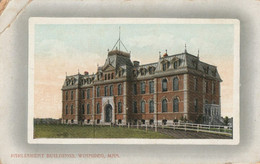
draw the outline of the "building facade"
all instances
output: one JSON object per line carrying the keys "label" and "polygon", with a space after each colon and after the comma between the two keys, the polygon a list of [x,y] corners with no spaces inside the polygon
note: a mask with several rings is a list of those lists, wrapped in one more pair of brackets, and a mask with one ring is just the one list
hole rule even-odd
{"label": "building facade", "polygon": [[196,56],[189,54],[185,48],[185,52],[168,56],[167,51],[161,58],[161,56],[153,63],[141,65],[139,61],[131,61],[130,57],[130,53],[115,49],[116,50],[109,51],[104,65],[97,68],[96,74],[89,74],[88,72],[80,73],[71,76],[67,76],[62,87],[62,123],[67,124],[137,124],[154,124],[158,125],[167,124],[171,124],[175,121],[182,120],[187,120],[191,122],[195,122],[203,116],[204,121],[209,121],[207,110],[212,106],[217,110],[220,117],[220,87],[221,79],[217,71],[217,67],[203,62],[199,60],[199,55]]}

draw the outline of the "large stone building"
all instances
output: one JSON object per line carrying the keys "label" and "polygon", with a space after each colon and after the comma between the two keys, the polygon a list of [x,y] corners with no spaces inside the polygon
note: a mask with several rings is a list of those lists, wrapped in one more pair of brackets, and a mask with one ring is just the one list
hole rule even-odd
{"label": "large stone building", "polygon": [[[218,118],[220,115],[220,82],[222,81],[217,71],[217,67],[203,62],[199,60],[199,55],[195,56],[188,53],[185,45],[185,49],[183,53],[168,55],[167,52],[161,57],[161,56],[152,63],[141,65],[139,61],[131,61],[130,57],[130,53],[115,49],[109,51],[104,65],[97,68],[96,74],[90,74],[87,72],[70,76],[66,76],[62,89],[62,123],[67,124],[129,124],[155,124],[159,125],[164,124],[171,124],[175,121],[183,119],[193,122],[202,117],[209,123],[215,113]],[[215,112],[209,111],[213,108]]]}

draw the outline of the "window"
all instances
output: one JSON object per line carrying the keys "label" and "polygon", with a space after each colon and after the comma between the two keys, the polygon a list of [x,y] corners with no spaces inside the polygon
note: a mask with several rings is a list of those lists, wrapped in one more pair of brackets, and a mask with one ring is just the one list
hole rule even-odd
{"label": "window", "polygon": [[149,91],[150,93],[154,93],[154,81],[150,81],[149,84]]}
{"label": "window", "polygon": [[65,110],[67,116],[68,112],[69,114],[68,109],[68,105],[66,105],[66,112]]}
{"label": "window", "polygon": [[149,113],[154,113],[154,101],[152,99],[149,103]]}
{"label": "window", "polygon": [[113,96],[113,85],[110,85],[110,96]]}
{"label": "window", "polygon": [[178,62],[176,61],[174,61],[173,66],[174,64],[174,69],[177,69],[178,66]]}
{"label": "window", "polygon": [[91,98],[90,97],[90,89],[87,89],[87,99]]}
{"label": "window", "polygon": [[145,113],[145,101],[141,101],[141,113]]}
{"label": "window", "polygon": [[194,78],[194,90],[197,91],[198,89],[198,85],[197,87],[198,83],[198,82],[197,78]]}
{"label": "window", "polygon": [[118,124],[122,124],[122,120],[120,118],[118,121]]}
{"label": "window", "polygon": [[145,82],[141,82],[141,94],[145,94]]}
{"label": "window", "polygon": [[163,71],[166,71],[167,65],[166,63],[163,63]]}
{"label": "window", "polygon": [[65,99],[68,100],[68,91],[66,91],[65,94]]}
{"label": "window", "polygon": [[152,118],[149,122],[150,125],[154,124],[154,120]]}
{"label": "window", "polygon": [[133,86],[134,95],[137,95],[137,85],[136,82]]}
{"label": "window", "polygon": [[167,79],[163,79],[162,82],[162,92],[168,91],[167,90]]}
{"label": "window", "polygon": [[120,102],[118,102],[118,113],[122,113],[122,103]]}
{"label": "window", "polygon": [[90,104],[87,104],[87,114],[90,114]]}
{"label": "window", "polygon": [[104,87],[104,90],[105,94],[104,92],[105,96],[109,95],[107,94],[108,90],[107,86]]}
{"label": "window", "polygon": [[108,74],[108,80],[110,80],[110,74]]}
{"label": "window", "polygon": [[173,112],[179,112],[179,102],[178,98],[175,98],[173,101]]}
{"label": "window", "polygon": [[154,74],[154,67],[149,67],[149,68],[148,71],[149,69],[149,74]]}
{"label": "window", "polygon": [[81,93],[82,93],[82,99],[85,99],[85,91],[83,89]]}
{"label": "window", "polygon": [[73,91],[71,91],[71,100],[73,100]]}
{"label": "window", "polygon": [[134,101],[133,106],[133,112],[136,113],[137,113],[137,103],[138,102]]}
{"label": "window", "polygon": [[114,76],[114,75],[112,72],[111,77],[112,80]]}
{"label": "window", "polygon": [[121,95],[122,93],[122,85],[120,83],[118,86],[118,95]]}
{"label": "window", "polygon": [[120,76],[121,78],[121,74],[122,74],[120,70],[118,73],[119,78]]}
{"label": "window", "polygon": [[176,76],[173,80],[173,89],[174,91],[179,90],[179,81],[177,77]]}
{"label": "window", "polygon": [[195,99],[194,102],[194,111],[197,112],[198,112],[198,99]]}
{"label": "window", "polygon": [[208,81],[206,81],[205,84],[205,90],[207,94],[208,92]]}
{"label": "window", "polygon": [[162,112],[167,112],[167,101],[168,100],[164,99],[162,101]]}
{"label": "window", "polygon": [[74,120],[72,118],[71,123],[74,123]]}
{"label": "window", "polygon": [[83,103],[81,109],[82,110],[82,114],[85,114],[85,110],[84,105]]}
{"label": "window", "polygon": [[107,74],[105,74],[105,80],[107,80]]}
{"label": "window", "polygon": [[146,72],[145,68],[142,68],[140,71],[142,76],[146,74]]}
{"label": "window", "polygon": [[216,89],[214,81],[212,84],[212,94],[215,94],[216,93]]}
{"label": "window", "polygon": [[97,97],[101,96],[100,95],[100,87],[97,87],[96,91],[97,89]]}
{"label": "window", "polygon": [[71,114],[73,114],[73,105],[71,105]]}
{"label": "window", "polygon": [[96,108],[96,113],[99,114],[100,112],[100,104],[98,102]]}

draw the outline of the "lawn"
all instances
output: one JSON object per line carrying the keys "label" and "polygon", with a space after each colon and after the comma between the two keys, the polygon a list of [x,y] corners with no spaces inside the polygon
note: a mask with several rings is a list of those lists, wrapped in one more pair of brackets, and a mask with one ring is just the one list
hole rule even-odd
{"label": "lawn", "polygon": [[171,136],[148,130],[147,132],[144,130],[131,128],[123,127],[98,126],[89,126],[67,125],[48,125],[40,124],[38,125],[34,125],[34,138],[148,138],[152,139],[165,138],[172,138]]}

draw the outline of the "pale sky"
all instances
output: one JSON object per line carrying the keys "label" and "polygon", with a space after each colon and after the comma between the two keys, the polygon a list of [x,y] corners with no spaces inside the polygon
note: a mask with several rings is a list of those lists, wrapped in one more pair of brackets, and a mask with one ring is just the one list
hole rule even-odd
{"label": "pale sky", "polygon": [[69,75],[77,74],[78,68],[82,74],[85,70],[91,73],[95,73],[97,69],[97,64],[103,65],[107,56],[107,49],[111,50],[118,38],[120,25],[121,29],[121,39],[128,50],[131,51],[131,60],[138,60],[143,64],[159,61],[158,60],[160,50],[163,54],[167,48],[168,55],[170,55],[184,52],[184,46],[186,42],[188,52],[196,56],[199,48],[200,54],[200,60],[216,66],[223,81],[221,84],[221,106],[222,116],[232,116],[233,104],[233,68],[234,46],[234,25],[230,24],[153,24],[146,25],[144,24],[65,24],[37,24],[35,28],[35,81],[34,90],[35,94],[34,99],[35,102],[34,117],[41,118],[61,118],[62,110],[62,94],[61,90],[65,77],[65,71]]}

